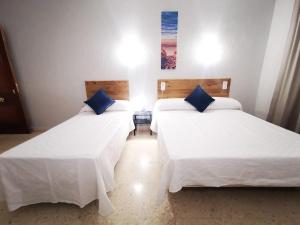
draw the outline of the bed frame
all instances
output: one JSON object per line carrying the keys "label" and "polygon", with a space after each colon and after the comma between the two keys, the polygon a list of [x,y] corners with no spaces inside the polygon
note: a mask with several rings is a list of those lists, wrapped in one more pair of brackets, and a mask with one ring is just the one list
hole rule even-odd
{"label": "bed frame", "polygon": [[[158,80],[157,85],[157,97],[158,99],[167,98],[183,98],[190,94],[194,89],[197,85],[202,85],[201,86],[209,95],[217,97],[229,97],[230,90],[231,78],[223,78],[219,79],[162,79]],[[165,87],[166,85],[165,91],[161,91],[161,82],[165,82]],[[225,84],[227,81],[227,89],[223,89],[223,83]]]}
{"label": "bed frame", "polygon": [[99,89],[103,89],[106,93],[114,99],[117,100],[129,100],[129,82],[126,80],[117,80],[113,81],[85,81],[86,92],[87,98],[89,98],[93,96]]}

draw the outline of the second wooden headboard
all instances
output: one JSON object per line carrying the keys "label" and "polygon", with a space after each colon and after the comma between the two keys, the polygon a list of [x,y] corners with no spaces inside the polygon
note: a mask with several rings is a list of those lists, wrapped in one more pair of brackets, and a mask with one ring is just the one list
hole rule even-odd
{"label": "second wooden headboard", "polygon": [[86,91],[87,98],[89,98],[93,96],[99,89],[103,89],[106,93],[114,99],[117,100],[129,100],[129,84],[127,80],[116,80],[112,81],[85,81]]}
{"label": "second wooden headboard", "polygon": [[[190,94],[194,89],[197,85],[202,85],[201,86],[209,95],[217,97],[229,97],[231,80],[230,78],[212,79],[214,78],[210,79],[164,79],[158,80],[157,85],[157,95],[158,99],[165,98],[183,98]],[[165,82],[166,86],[165,91],[161,92],[161,82]],[[227,89],[223,89],[223,82],[227,83]]]}

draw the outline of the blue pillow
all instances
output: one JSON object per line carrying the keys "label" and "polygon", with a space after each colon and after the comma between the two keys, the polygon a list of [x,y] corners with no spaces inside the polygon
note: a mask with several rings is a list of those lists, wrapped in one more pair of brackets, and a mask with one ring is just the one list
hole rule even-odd
{"label": "blue pillow", "polygon": [[88,105],[94,110],[97,115],[101,114],[109,107],[116,102],[109,96],[102,90],[98,90],[95,94],[95,95],[91,97],[91,98],[84,102]]}
{"label": "blue pillow", "polygon": [[198,111],[202,112],[216,99],[214,99],[203,90],[200,85],[198,85],[189,96],[186,97],[185,100],[195,107]]}

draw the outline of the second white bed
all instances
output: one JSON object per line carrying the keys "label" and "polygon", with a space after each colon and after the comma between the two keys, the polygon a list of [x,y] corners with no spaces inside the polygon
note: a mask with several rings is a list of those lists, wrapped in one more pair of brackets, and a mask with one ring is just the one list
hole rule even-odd
{"label": "second white bed", "polygon": [[269,123],[236,109],[222,109],[208,110],[202,113],[185,106],[181,111],[179,106],[172,110],[167,107],[161,107],[162,110],[156,110],[151,128],[158,133],[159,147],[163,156],[163,169],[161,183],[160,199],[162,199],[167,190],[171,192],[176,192],[187,186],[208,186],[212,187],[231,186],[300,186],[300,135],[289,131]]}

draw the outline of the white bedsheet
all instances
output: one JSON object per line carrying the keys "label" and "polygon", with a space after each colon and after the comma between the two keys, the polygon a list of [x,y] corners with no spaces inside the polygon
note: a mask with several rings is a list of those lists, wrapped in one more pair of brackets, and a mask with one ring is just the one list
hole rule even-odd
{"label": "white bedsheet", "polygon": [[163,201],[166,191],[176,192],[187,186],[209,186],[213,187],[228,186],[300,186],[300,135],[284,129],[250,115],[239,110],[212,110],[202,113],[191,111],[164,111],[156,112],[156,121],[153,121],[152,127],[158,129],[158,136],[159,146],[163,156],[163,169],[161,181],[161,187],[159,195],[159,199]]}
{"label": "white bedsheet", "polygon": [[107,215],[111,213],[113,209],[110,201],[106,193],[113,189],[114,181],[114,167],[118,160],[129,133],[134,127],[131,113],[127,111],[115,111],[113,112],[106,112],[99,116],[92,112],[82,112],[48,131],[24,143],[19,145],[0,155],[0,195],[7,203],[9,210],[14,210],[22,206],[35,203],[46,202],[56,203],[61,202],[72,203],[82,207],[95,199],[99,199],[99,213],[103,215]]}

